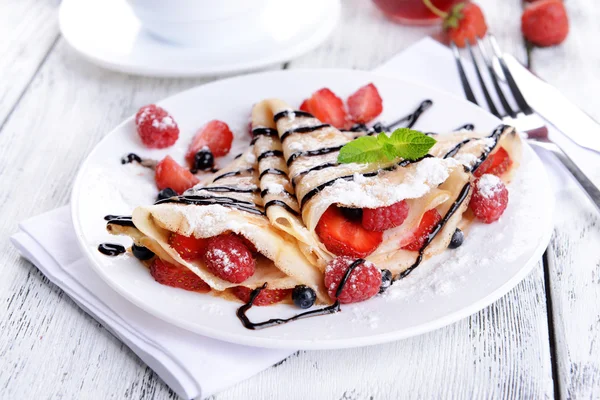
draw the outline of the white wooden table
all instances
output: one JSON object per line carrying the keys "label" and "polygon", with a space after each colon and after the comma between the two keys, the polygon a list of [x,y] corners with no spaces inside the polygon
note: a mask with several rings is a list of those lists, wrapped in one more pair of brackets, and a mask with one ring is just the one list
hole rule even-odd
{"label": "white wooden table", "polygon": [[[140,106],[212,79],[157,79],[129,76],[100,69],[77,56],[60,36],[57,25],[58,0],[0,0],[0,286],[0,398],[99,398],[161,399],[178,397],[125,346],[85,313],[29,263],[20,258],[6,238],[17,230],[18,221],[66,204],[78,166],[103,135]],[[350,350],[300,352],[276,366],[213,397],[220,400],[246,398],[386,399],[407,398],[600,398],[600,220],[597,212],[573,184],[557,200],[556,231],[548,254],[522,283],[493,305],[467,319],[426,335],[385,345]],[[313,52],[275,68],[338,67],[371,69],[435,29],[402,27],[384,20],[368,0],[345,0],[341,22],[329,40]],[[533,51],[530,58],[535,71],[600,121],[600,52],[596,43],[600,32],[600,4],[594,0],[567,1],[571,20],[571,34],[561,47]],[[527,57],[519,31],[521,0],[479,0],[502,47],[524,61]]]}

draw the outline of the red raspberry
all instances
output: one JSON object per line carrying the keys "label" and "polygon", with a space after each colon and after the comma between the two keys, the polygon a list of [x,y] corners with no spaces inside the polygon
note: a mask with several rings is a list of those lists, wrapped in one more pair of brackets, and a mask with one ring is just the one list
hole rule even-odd
{"label": "red raspberry", "polygon": [[375,209],[363,209],[362,224],[364,228],[370,231],[375,231],[382,232],[388,229],[400,226],[404,221],[408,215],[409,209],[408,203],[404,200],[386,207],[382,207]]}
{"label": "red raspberry", "polygon": [[210,286],[189,269],[183,266],[170,264],[156,257],[150,266],[150,272],[156,281],[162,284],[166,285],[191,291],[203,292],[204,293],[210,291]]}
{"label": "red raspberry", "polygon": [[431,209],[424,213],[419,225],[415,232],[413,232],[412,241],[408,244],[402,247],[402,249],[413,251],[418,251],[422,248],[435,226],[439,223],[442,218],[438,211],[435,209]]}
{"label": "red raspberry", "polygon": [[223,234],[209,239],[204,259],[208,268],[217,276],[229,282],[236,283],[241,283],[254,274],[255,270],[255,262],[250,251],[241,239],[235,235]]}
{"label": "red raspberry", "polygon": [[174,190],[179,194],[181,194],[188,189],[199,183],[199,179],[188,170],[180,165],[169,156],[166,156],[163,160],[158,163],[155,169],[155,181],[159,190],[170,188]]}
{"label": "red raspberry", "polygon": [[185,260],[190,261],[200,259],[204,253],[207,245],[207,239],[200,238],[196,238],[193,236],[188,237],[176,233],[172,233],[169,238],[169,242],[170,246],[174,248],[181,256]]}
{"label": "red raspberry", "polygon": [[497,176],[489,174],[485,174],[475,181],[475,188],[469,206],[478,219],[485,223],[491,223],[499,219],[505,210],[508,204],[509,193],[503,182]]}
{"label": "red raspberry", "polygon": [[383,110],[382,99],[376,87],[371,83],[360,88],[346,100],[347,102],[349,113],[354,122],[361,123],[365,123],[369,122],[379,115],[380,115]]}
{"label": "red raspberry", "polygon": [[334,300],[338,300],[344,304],[358,302],[366,300],[376,295],[379,291],[382,282],[381,273],[372,262],[364,261],[351,272],[347,281],[341,292],[339,299],[335,296],[342,279],[349,267],[356,260],[346,256],[340,256],[331,261],[326,268],[324,282],[329,295]]}
{"label": "red raspberry", "polygon": [[[271,290],[267,289],[263,289],[254,301],[253,305],[260,306],[266,306],[274,304],[280,302],[291,295],[292,289],[277,289]],[[232,288],[232,293],[238,298],[242,301],[246,303],[250,300],[252,289],[243,286],[240,286]]]}
{"label": "red raspberry", "polygon": [[153,104],[142,107],[136,114],[135,121],[137,127],[137,131],[144,145],[150,148],[165,148],[173,145],[177,140],[179,136],[179,129],[176,123],[166,110]]}

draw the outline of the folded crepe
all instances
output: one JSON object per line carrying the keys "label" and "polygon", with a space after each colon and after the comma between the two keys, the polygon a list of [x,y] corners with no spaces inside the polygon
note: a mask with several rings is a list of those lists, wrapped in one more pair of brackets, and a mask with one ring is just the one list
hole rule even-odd
{"label": "folded crepe", "polygon": [[[373,252],[361,256],[396,275],[415,267],[423,258],[440,252],[446,249],[467,207],[471,194],[472,174],[462,165],[451,157],[437,158],[429,155],[418,160],[368,164],[338,164],[337,159],[340,148],[354,138],[355,133],[342,132],[328,124],[323,123],[307,112],[293,110],[282,100],[270,99],[257,104],[253,111],[253,125],[269,135],[257,135],[256,153],[259,159],[260,188],[268,199],[283,202],[273,206],[273,212],[266,211],[271,223],[298,239],[304,252],[309,248],[312,257],[318,258],[317,264],[322,270],[330,259],[338,255],[322,241],[317,231],[321,218],[330,207],[349,209],[361,209],[386,207],[405,200],[409,208],[408,216],[401,225],[383,232],[382,241]],[[401,249],[413,236],[425,213],[435,208],[443,218],[430,240],[417,252]],[[279,144],[274,135],[274,128],[278,132]],[[284,191],[273,185],[282,185]]]}
{"label": "folded crepe", "polygon": [[[136,207],[132,215],[133,226],[120,224],[118,220],[109,221],[107,228],[110,233],[129,235],[137,244],[148,248],[164,261],[185,266],[205,281],[212,289],[212,293],[235,299],[228,289],[237,286],[243,286],[252,289],[262,286],[266,281],[268,289],[290,289],[301,283],[315,289],[319,301],[327,303],[331,302],[323,286],[322,274],[301,252],[297,242],[293,237],[274,228],[265,215],[264,206],[258,186],[258,175],[253,147],[251,146],[228,166],[216,173],[211,183],[205,186],[197,186],[187,191],[182,195],[159,201],[154,205]],[[241,235],[253,244],[257,249],[255,274],[239,284],[229,282],[214,275],[201,259],[192,261],[184,260],[176,250],[169,245],[169,238],[172,233],[199,238],[208,238],[229,232]]]}

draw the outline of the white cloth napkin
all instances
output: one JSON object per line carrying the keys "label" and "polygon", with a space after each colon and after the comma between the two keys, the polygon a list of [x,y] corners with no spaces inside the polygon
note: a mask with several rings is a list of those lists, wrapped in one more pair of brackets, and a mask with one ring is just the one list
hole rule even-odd
{"label": "white cloth napkin", "polygon": [[[173,326],[146,313],[118,295],[95,274],[80,251],[74,233],[68,208],[64,207],[28,220],[20,224],[20,231],[11,238],[13,242],[23,256],[29,260],[85,310],[123,341],[175,391],[184,398],[206,397],[255,374],[291,354],[290,350],[269,350],[236,345],[200,336]],[[449,49],[428,38],[417,43],[375,70],[377,72],[417,82],[451,92],[462,97],[462,90]],[[551,168],[556,168],[557,161],[546,155],[541,155]],[[560,171],[552,177],[564,182],[569,176]],[[559,183],[555,183],[555,187],[564,187]]]}

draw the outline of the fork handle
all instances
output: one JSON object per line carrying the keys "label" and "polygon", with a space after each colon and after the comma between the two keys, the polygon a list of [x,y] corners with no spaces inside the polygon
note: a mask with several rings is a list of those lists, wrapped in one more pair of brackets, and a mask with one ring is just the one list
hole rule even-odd
{"label": "fork handle", "polygon": [[598,188],[585,174],[564,151],[564,150],[555,143],[551,142],[532,141],[530,143],[551,151],[562,163],[577,181],[600,212],[600,191]]}

